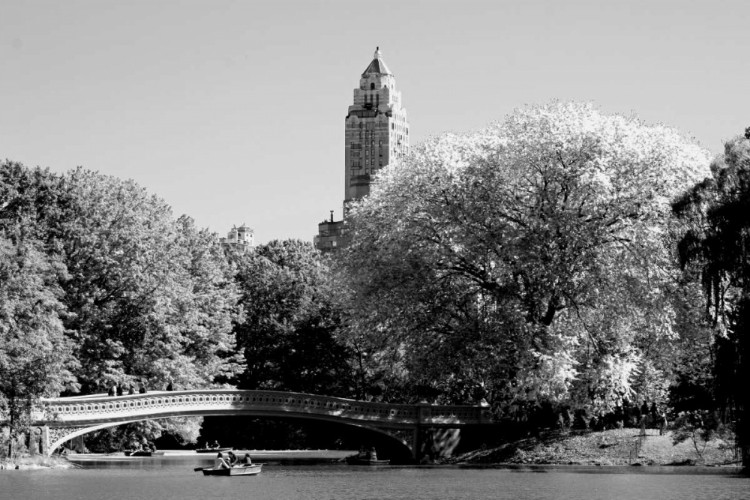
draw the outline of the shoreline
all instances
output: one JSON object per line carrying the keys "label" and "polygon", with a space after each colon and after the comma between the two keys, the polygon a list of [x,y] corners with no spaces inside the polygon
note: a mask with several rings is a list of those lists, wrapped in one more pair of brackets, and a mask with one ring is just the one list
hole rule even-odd
{"label": "shoreline", "polygon": [[[733,444],[718,440],[709,442],[700,456],[695,452],[693,444],[689,442],[674,444],[670,432],[660,436],[658,430],[649,429],[643,434],[640,429],[627,428],[602,431],[548,431],[536,436],[502,443],[493,447],[485,446],[431,463],[403,464],[403,467],[438,468],[498,469],[535,472],[572,471],[584,473],[697,474],[748,474],[733,454]],[[210,454],[200,454],[192,450],[159,450],[159,454],[151,457],[127,457],[123,452],[74,454],[62,457],[29,456],[0,462],[0,470],[68,469],[81,467],[94,462],[109,462],[188,461],[196,459],[210,459]],[[353,450],[257,450],[234,450],[239,453],[249,453],[254,459],[278,465],[334,465]]]}
{"label": "shoreline", "polygon": [[684,469],[696,468],[741,470],[742,466],[735,454],[734,443],[716,439],[706,443],[698,443],[702,453],[696,453],[694,444],[690,440],[674,444],[671,431],[660,434],[658,429],[621,428],[602,431],[546,431],[536,436],[503,442],[492,447],[485,447],[440,460],[443,464],[459,464],[482,465],[503,464],[512,466],[625,467],[629,468],[670,467]]}
{"label": "shoreline", "polygon": [[64,458],[56,456],[51,457],[39,456],[26,456],[20,457],[15,460],[6,460],[0,461],[0,471],[15,470],[28,470],[51,469],[68,469],[77,468],[78,466]]}
{"label": "shoreline", "polygon": [[[445,466],[472,469],[501,469],[522,472],[541,472],[572,471],[576,473],[587,474],[636,474],[677,475],[745,475],[746,473],[741,466],[667,465],[643,465],[639,464],[627,465],[589,465],[567,464],[516,464],[512,463],[494,464],[480,464],[459,463]],[[432,467],[444,467],[438,465]]]}

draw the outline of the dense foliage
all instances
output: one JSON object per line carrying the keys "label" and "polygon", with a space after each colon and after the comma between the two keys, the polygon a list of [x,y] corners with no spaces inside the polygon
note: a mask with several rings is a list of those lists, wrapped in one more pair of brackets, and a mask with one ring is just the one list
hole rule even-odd
{"label": "dense foliage", "polygon": [[[27,385],[36,397],[80,390],[86,393],[106,392],[112,386],[162,388],[171,380],[177,387],[208,387],[218,378],[225,379],[241,371],[233,346],[232,323],[239,313],[233,270],[211,233],[196,228],[189,217],[174,218],[168,205],[131,181],[124,181],[78,168],[61,176],[42,169],[32,169],[7,161],[0,165],[0,234],[3,244],[3,258],[9,278],[1,283],[7,292],[2,299],[2,309],[7,315],[1,323],[6,337],[2,358],[27,366],[41,379],[38,386]],[[17,389],[2,387],[5,398],[13,398]],[[23,283],[27,290],[18,289],[16,283]]]}
{"label": "dense foliage", "polygon": [[[604,114],[588,104],[556,103],[517,110],[505,120],[472,134],[445,134],[418,145],[406,159],[379,172],[370,196],[349,206],[347,219],[354,236],[350,248],[327,257],[299,240],[273,241],[246,252],[225,249],[187,216],[175,217],[167,203],[133,183],[78,168],[62,175],[8,161],[0,163],[0,420],[9,422],[14,437],[25,431],[40,397],[62,394],[105,392],[115,385],[126,389],[234,387],[294,391],[395,402],[490,403],[497,416],[530,427],[552,424],[538,415],[557,412],[563,425],[603,426],[645,415],[661,418],[666,406],[680,416],[677,438],[698,442],[715,430],[738,429],[746,463],[750,460],[750,394],[740,381],[749,378],[750,271],[746,238],[750,228],[750,132],[727,143],[724,154],[710,164],[708,153],[669,127],[646,125],[634,118]],[[187,443],[197,440],[201,419],[186,418],[139,423],[99,432],[93,445],[102,452],[168,433]],[[310,433],[287,422],[255,422],[253,428],[298,444]],[[278,439],[244,435],[243,443],[280,445]],[[221,423],[209,420],[208,437],[225,439]]]}
{"label": "dense foliage", "polygon": [[11,432],[11,442],[15,441],[19,433],[28,426],[30,416],[40,397],[58,395],[62,390],[76,388],[75,379],[71,372],[77,367],[71,352],[71,342],[66,338],[61,316],[65,311],[59,299],[61,294],[57,283],[60,276],[65,274],[63,266],[36,249],[34,243],[24,240],[14,243],[0,236],[0,414],[7,415]]}
{"label": "dense foliage", "polygon": [[67,273],[55,282],[61,290],[60,300],[65,313],[60,316],[79,362],[75,375],[85,392],[104,392],[113,384],[126,387],[144,382],[148,386],[160,387],[172,379],[178,385],[200,387],[210,383],[215,377],[234,374],[239,368],[232,358],[231,322],[236,312],[236,291],[230,266],[208,232],[197,230],[189,217],[174,219],[169,206],[134,183],[79,169],[60,176],[40,169],[27,169],[17,164],[3,164],[0,173],[0,199],[6,200],[1,229],[13,241],[18,233],[39,239],[46,254],[58,260]]}
{"label": "dense foliage", "polygon": [[[62,175],[12,162],[0,163],[0,412],[17,434],[25,430],[32,409],[42,395],[107,393],[114,386],[124,390],[163,389],[170,383],[176,389],[233,385],[347,395],[351,393],[347,351],[332,337],[339,320],[331,301],[330,277],[322,256],[309,245],[298,241],[273,242],[247,254],[226,254],[213,233],[198,228],[188,216],[175,217],[166,203],[131,181],[126,181],[78,168]],[[167,431],[188,442],[197,439],[200,419],[172,419],[132,425],[100,433],[99,448],[131,442],[133,435],[146,435],[152,439]]]}
{"label": "dense foliage", "polygon": [[584,404],[596,412],[611,410],[625,400],[663,399],[668,381],[664,375],[666,346],[675,336],[675,306],[672,299],[677,271],[669,238],[670,202],[707,174],[708,154],[672,129],[645,125],[633,118],[605,115],[589,105],[555,103],[518,110],[504,121],[473,134],[439,136],[415,148],[409,158],[382,171],[370,196],[351,207],[351,223],[357,233],[343,263],[342,278],[347,282],[359,320],[348,333],[353,344],[365,346],[373,365],[389,362],[391,373],[399,373],[405,387],[430,386],[437,400],[472,403],[485,396],[502,415],[513,416],[545,401]]}
{"label": "dense foliage", "polygon": [[237,281],[242,293],[240,302],[245,312],[245,319],[235,327],[237,347],[244,356],[244,370],[237,380],[239,387],[247,389],[267,389],[324,394],[346,397],[352,394],[348,351],[336,341],[335,334],[340,322],[339,313],[333,301],[335,294],[327,262],[311,244],[297,240],[273,241],[257,247],[254,252],[232,255],[237,267]]}
{"label": "dense foliage", "polygon": [[711,162],[711,176],[699,183],[674,205],[675,212],[680,215],[687,229],[679,244],[680,257],[687,276],[703,286],[705,301],[705,316],[714,330],[712,378],[709,392],[715,406],[724,413],[724,420],[729,423],[736,422],[739,442],[743,455],[743,465],[750,465],[750,391],[744,382],[750,379],[750,262],[750,242],[747,237],[750,232],[750,129],[744,135],[726,142],[724,153]]}

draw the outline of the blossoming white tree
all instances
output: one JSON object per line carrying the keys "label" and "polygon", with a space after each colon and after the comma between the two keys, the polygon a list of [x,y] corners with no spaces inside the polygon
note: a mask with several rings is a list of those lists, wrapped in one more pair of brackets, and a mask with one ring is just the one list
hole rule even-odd
{"label": "blossoming white tree", "polygon": [[447,399],[468,400],[486,397],[507,410],[520,403],[577,399],[581,403],[609,409],[631,391],[635,374],[655,347],[673,335],[674,314],[669,300],[675,271],[670,236],[670,201],[708,174],[709,154],[673,129],[663,126],[647,126],[635,118],[604,114],[589,104],[555,102],[517,110],[504,120],[473,134],[446,134],[419,144],[403,162],[386,167],[379,175],[369,197],[351,206],[349,221],[356,232],[351,246],[342,259],[357,308],[357,342],[369,342],[371,359],[391,359],[411,384],[430,383]]}

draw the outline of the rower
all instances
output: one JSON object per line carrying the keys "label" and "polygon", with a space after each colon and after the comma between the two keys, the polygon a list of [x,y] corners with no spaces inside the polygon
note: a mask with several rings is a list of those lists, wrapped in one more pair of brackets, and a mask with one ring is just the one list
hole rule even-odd
{"label": "rower", "polygon": [[215,464],[215,468],[219,469],[222,468],[231,468],[230,466],[225,459],[222,453],[220,451],[217,456]]}

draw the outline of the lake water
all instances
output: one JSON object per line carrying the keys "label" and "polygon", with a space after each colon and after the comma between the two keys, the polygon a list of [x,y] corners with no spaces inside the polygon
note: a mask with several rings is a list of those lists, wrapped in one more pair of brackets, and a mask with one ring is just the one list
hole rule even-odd
{"label": "lake water", "polygon": [[0,471],[0,499],[5,500],[121,500],[203,500],[210,499],[297,500],[304,499],[327,500],[355,500],[400,499],[406,500],[463,499],[469,500],[498,499],[529,500],[534,499],[589,500],[660,499],[698,500],[750,499],[750,478],[709,469],[659,468],[530,467],[506,468],[408,467],[403,466],[373,467],[334,465],[266,465],[260,475],[248,477],[206,477],[192,468],[205,464],[205,459],[147,459],[113,462],[92,462],[83,468],[64,470]]}

